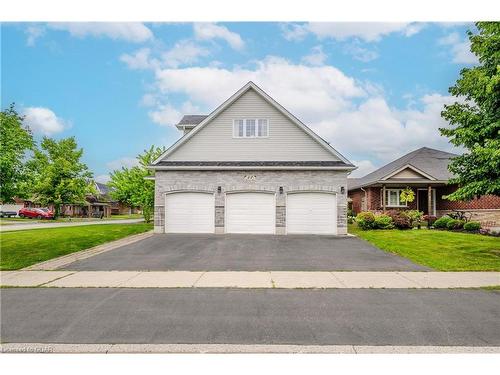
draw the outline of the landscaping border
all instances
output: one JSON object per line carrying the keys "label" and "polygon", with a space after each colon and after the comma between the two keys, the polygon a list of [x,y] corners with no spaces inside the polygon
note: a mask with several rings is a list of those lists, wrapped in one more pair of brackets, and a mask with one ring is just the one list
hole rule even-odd
{"label": "landscaping border", "polygon": [[105,243],[91,248],[82,250],[77,252],[65,255],[35,264],[21,269],[21,271],[34,271],[32,270],[50,271],[55,270],[79,260],[85,259],[117,248],[123,246],[137,242],[153,235],[153,231],[149,231],[147,232],[133,235],[110,242]]}

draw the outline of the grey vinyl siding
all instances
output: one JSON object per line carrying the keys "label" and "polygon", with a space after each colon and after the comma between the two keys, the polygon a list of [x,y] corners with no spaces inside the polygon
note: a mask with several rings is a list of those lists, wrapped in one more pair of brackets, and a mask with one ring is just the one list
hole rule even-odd
{"label": "grey vinyl siding", "polygon": [[[250,89],[184,144],[163,160],[178,161],[293,161],[299,160],[310,161],[340,160],[328,151],[264,99],[252,89]],[[269,122],[269,136],[265,138],[233,138],[233,120],[245,118],[266,118]]]}

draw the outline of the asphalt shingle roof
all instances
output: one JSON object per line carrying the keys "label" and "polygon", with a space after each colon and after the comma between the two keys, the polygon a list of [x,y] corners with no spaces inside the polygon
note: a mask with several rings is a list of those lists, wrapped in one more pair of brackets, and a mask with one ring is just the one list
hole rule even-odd
{"label": "asphalt shingle roof", "polygon": [[95,183],[96,185],[99,190],[99,193],[103,195],[107,195],[109,193],[110,189],[107,185],[102,183],[96,182]]}
{"label": "asphalt shingle roof", "polygon": [[203,121],[209,115],[184,115],[180,121],[177,125],[197,125]]}
{"label": "asphalt shingle roof", "polygon": [[458,155],[426,147],[422,147],[399,158],[368,174],[361,178],[353,179],[348,179],[348,185],[351,190],[366,186],[373,184],[406,165],[410,165],[416,168],[440,181],[446,181],[454,176],[449,172],[448,167],[451,158],[458,156]]}

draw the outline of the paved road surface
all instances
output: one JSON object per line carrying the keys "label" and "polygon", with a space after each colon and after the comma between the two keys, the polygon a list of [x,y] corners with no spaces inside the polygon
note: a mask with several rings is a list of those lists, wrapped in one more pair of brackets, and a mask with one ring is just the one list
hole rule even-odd
{"label": "paved road surface", "polygon": [[13,225],[0,226],[0,232],[14,231],[30,229],[51,228],[63,227],[78,226],[90,225],[105,224],[121,224],[136,223],[143,222],[145,219],[128,219],[120,220],[115,220],[84,221],[68,222],[41,223],[41,224],[32,223],[12,224]]}
{"label": "paved road surface", "polygon": [[1,322],[2,342],[62,343],[219,343],[242,344],[375,345],[445,345],[500,346],[500,292],[476,290],[347,290],[272,290],[204,289],[40,289],[14,288],[2,290]]}

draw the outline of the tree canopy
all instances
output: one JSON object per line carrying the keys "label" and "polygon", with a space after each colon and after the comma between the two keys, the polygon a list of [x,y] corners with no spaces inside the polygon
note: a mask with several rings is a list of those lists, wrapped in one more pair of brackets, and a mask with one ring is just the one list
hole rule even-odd
{"label": "tree canopy", "polygon": [[152,146],[149,150],[145,150],[143,154],[138,155],[137,159],[140,165],[129,168],[124,168],[111,172],[111,182],[108,184],[111,188],[111,194],[113,198],[119,201],[124,202],[132,206],[137,206],[141,207],[145,221],[150,223],[154,209],[154,181],[146,178],[154,176],[154,172],[147,167],[166,150],[163,148]]}
{"label": "tree canopy", "polygon": [[473,67],[461,69],[459,78],[454,86],[450,87],[449,92],[459,100],[450,105],[446,105],[441,116],[450,123],[451,127],[440,129],[442,135],[447,136],[453,145],[465,148],[465,153],[453,159],[449,166],[449,170],[456,176],[449,182],[460,186],[455,192],[446,197],[451,200],[468,200],[488,194],[500,195],[500,23],[496,22],[476,22],[478,33],[468,32],[471,45],[471,50],[478,58],[479,64]]}
{"label": "tree canopy", "polygon": [[40,146],[40,150],[35,150],[33,159],[29,161],[28,165],[33,172],[34,182],[32,190],[32,199],[36,202],[46,205],[50,204],[54,205],[56,217],[60,212],[61,205],[77,203],[84,204],[86,195],[90,190],[90,183],[92,175],[87,166],[81,160],[83,153],[83,149],[79,149],[74,137],[59,140],[55,140],[44,137]]}
{"label": "tree canopy", "polygon": [[29,128],[23,125],[23,118],[17,113],[13,104],[8,108],[0,113],[0,201],[4,203],[12,202],[14,197],[25,198],[27,194],[27,186],[29,183],[29,176],[25,164],[27,152],[34,148],[34,143],[32,134]]}

